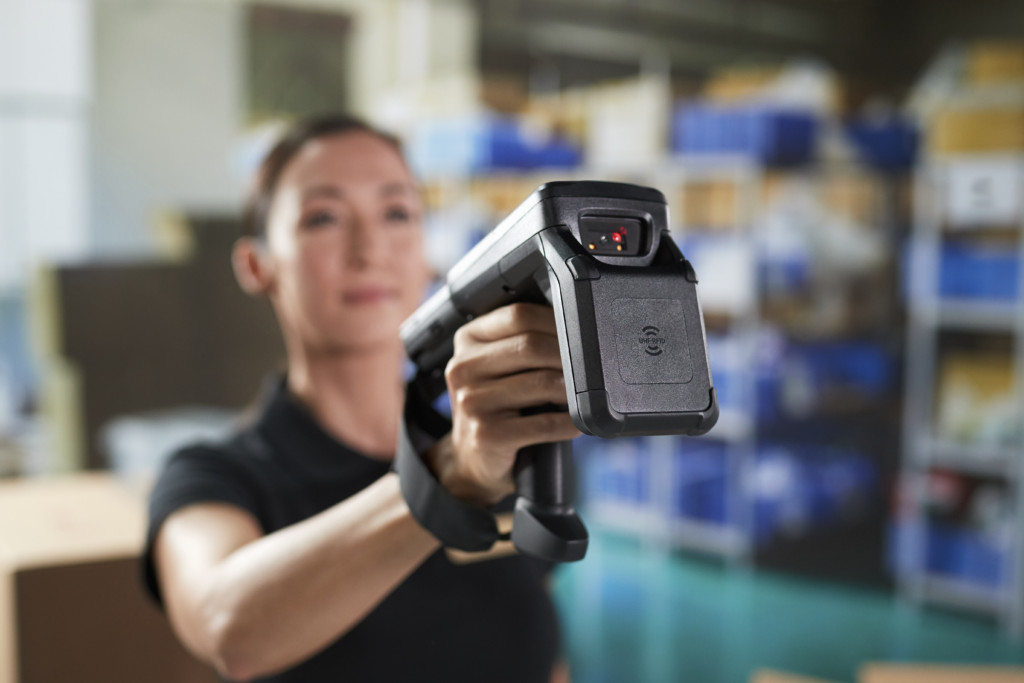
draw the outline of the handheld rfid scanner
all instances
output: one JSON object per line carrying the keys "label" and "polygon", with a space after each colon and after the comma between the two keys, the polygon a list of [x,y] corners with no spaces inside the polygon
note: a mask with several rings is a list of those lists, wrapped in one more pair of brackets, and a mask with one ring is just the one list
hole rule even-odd
{"label": "handheld rfid scanner", "polygon": [[[396,464],[403,494],[415,518],[450,548],[483,552],[501,538],[493,514],[459,501],[440,486],[423,461],[423,455],[450,430],[451,424],[430,406],[445,390],[444,368],[453,354],[453,337],[460,325],[504,305],[522,301],[550,304],[554,310],[570,415],[575,425],[586,434],[605,438],[676,434],[700,435],[717,423],[718,406],[710,372],[695,272],[668,234],[668,208],[661,191],[622,183],[582,181],[543,184],[449,271],[444,285],[401,326],[401,337],[417,372],[409,384]],[[554,561],[575,561],[584,557],[589,536],[573,506],[571,441],[530,446],[519,450],[514,471],[517,493],[511,540],[520,552]]]}

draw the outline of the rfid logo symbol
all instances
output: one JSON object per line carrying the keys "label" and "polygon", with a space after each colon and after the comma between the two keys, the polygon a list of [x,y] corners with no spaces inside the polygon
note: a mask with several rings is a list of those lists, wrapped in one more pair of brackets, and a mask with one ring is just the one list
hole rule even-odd
{"label": "rfid logo symbol", "polygon": [[660,336],[660,331],[658,327],[648,325],[642,328],[643,336],[639,337],[639,341],[648,355],[655,356],[662,354],[666,339]]}

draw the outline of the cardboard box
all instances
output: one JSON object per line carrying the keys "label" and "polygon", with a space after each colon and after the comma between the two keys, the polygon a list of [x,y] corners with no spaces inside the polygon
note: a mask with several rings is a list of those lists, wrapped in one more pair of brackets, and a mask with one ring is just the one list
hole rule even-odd
{"label": "cardboard box", "polygon": [[782,73],[782,68],[774,65],[753,66],[726,68],[716,71],[705,84],[703,94],[707,99],[717,102],[731,103],[752,98],[760,94],[776,82]]}
{"label": "cardboard box", "polygon": [[784,672],[767,669],[761,669],[756,671],[751,675],[749,683],[830,683],[822,679],[808,677]]}
{"label": "cardboard box", "polygon": [[899,664],[868,663],[861,667],[858,677],[858,683],[1024,683],[1024,668],[1018,667]]}
{"label": "cardboard box", "polygon": [[822,202],[829,212],[848,219],[862,226],[877,227],[882,226],[885,197],[883,185],[878,176],[860,173],[827,174],[820,179]]}
{"label": "cardboard box", "polygon": [[1018,399],[1013,358],[1010,354],[960,351],[947,353],[941,358],[936,399],[936,422],[937,434],[940,438],[951,441],[1005,445],[1014,443],[1019,433],[1017,403]]}
{"label": "cardboard box", "polygon": [[1018,82],[1024,81],[1024,43],[1006,42],[978,43],[970,48],[968,59],[968,79],[971,84],[980,85],[986,85],[995,83]]}
{"label": "cardboard box", "polygon": [[143,541],[146,522],[144,500],[107,474],[87,474],[44,480],[0,482],[0,683],[53,683],[70,680],[79,683],[215,683],[214,671],[194,659],[176,640],[165,617],[142,592],[137,560]]}
{"label": "cardboard box", "polygon": [[682,223],[687,229],[700,231],[709,230],[737,230],[746,227],[742,225],[738,210],[736,184],[730,181],[708,181],[687,183],[682,187],[679,198],[682,215]]}
{"label": "cardboard box", "polygon": [[1024,109],[1012,108],[964,108],[962,109],[947,109],[937,115],[931,131],[930,146],[936,153],[963,153],[1008,152],[1024,150]]}

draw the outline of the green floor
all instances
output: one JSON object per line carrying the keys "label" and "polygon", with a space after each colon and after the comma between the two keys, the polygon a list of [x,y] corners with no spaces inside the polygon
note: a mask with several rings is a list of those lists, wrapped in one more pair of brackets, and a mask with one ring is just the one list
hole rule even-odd
{"label": "green floor", "polygon": [[1024,664],[1024,643],[1009,642],[991,623],[947,613],[915,610],[899,603],[886,591],[801,580],[781,575],[735,570],[642,548],[634,541],[595,533],[586,560],[559,568],[555,581],[555,595],[561,611],[574,683],[745,683],[755,668],[768,667],[852,683],[861,662],[873,660]]}

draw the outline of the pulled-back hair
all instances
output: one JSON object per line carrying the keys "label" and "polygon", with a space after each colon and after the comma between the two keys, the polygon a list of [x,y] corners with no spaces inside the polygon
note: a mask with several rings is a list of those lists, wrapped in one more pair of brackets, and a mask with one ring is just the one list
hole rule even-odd
{"label": "pulled-back hair", "polygon": [[267,216],[282,172],[289,162],[307,143],[320,138],[350,132],[364,132],[376,136],[402,154],[401,145],[397,138],[375,128],[357,117],[345,114],[328,114],[303,119],[292,125],[271,150],[259,167],[255,182],[246,203],[243,216],[243,231],[245,235],[263,238],[266,234]]}

